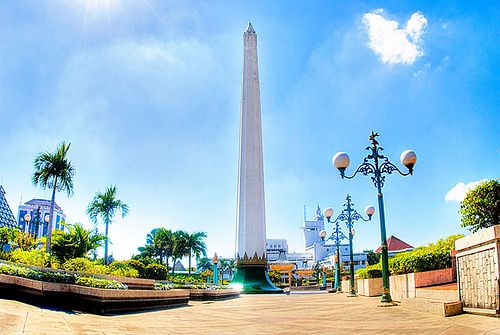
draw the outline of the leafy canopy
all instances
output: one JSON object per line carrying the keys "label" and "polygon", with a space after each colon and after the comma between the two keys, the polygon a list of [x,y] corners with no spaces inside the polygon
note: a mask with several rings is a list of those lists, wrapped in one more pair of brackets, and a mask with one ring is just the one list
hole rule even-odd
{"label": "leafy canopy", "polygon": [[459,212],[461,215],[461,226],[469,229],[470,231],[475,232],[483,228],[487,228],[495,225],[500,224],[500,177],[499,179],[486,181],[481,183],[474,188],[468,191],[461,205]]}
{"label": "leafy canopy", "polygon": [[32,182],[35,186],[39,185],[43,188],[53,188],[55,186],[58,191],[65,191],[69,197],[73,194],[73,177],[75,173],[75,170],[70,161],[68,160],[67,155],[71,144],[69,143],[62,142],[54,153],[44,152],[37,155],[34,161],[34,167],[35,171],[32,177]]}

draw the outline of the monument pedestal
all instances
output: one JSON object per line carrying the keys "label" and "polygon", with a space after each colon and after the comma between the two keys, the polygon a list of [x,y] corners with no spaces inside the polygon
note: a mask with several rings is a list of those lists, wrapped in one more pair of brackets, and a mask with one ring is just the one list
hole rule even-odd
{"label": "monument pedestal", "polygon": [[241,293],[248,294],[265,294],[284,293],[283,290],[275,286],[271,281],[267,273],[267,266],[265,258],[262,259],[255,257],[251,259],[246,258],[236,260],[237,262],[235,272],[232,280],[230,286],[240,289]]}

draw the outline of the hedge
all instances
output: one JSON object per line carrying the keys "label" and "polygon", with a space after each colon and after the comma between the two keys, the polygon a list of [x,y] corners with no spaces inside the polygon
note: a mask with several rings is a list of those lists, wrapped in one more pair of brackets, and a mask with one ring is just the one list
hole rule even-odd
{"label": "hedge", "polygon": [[[463,235],[452,235],[447,238],[438,240],[435,244],[431,243],[424,247],[420,247],[408,252],[399,253],[389,259],[389,268],[391,275],[437,270],[451,267],[451,257],[450,252],[454,247],[454,242],[459,238],[463,237]],[[382,276],[381,267],[381,262],[356,271],[359,279],[377,278]]]}

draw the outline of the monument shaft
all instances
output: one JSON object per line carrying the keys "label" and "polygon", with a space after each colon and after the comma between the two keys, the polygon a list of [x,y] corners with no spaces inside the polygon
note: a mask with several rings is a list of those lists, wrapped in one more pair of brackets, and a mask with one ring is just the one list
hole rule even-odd
{"label": "monument shaft", "polygon": [[238,180],[238,204],[236,245],[237,259],[235,271],[231,285],[240,289],[244,293],[282,293],[283,291],[272,284],[267,273],[265,205],[261,113],[258,63],[257,50],[257,36],[250,22],[244,34],[244,57],[242,87],[240,135],[239,169]]}
{"label": "monument shaft", "polygon": [[250,23],[244,34],[244,55],[241,108],[239,168],[238,183],[238,203],[236,251],[239,257],[244,257],[245,253],[252,258],[256,253],[259,258],[265,256],[266,246],[265,198],[264,191],[263,155],[260,96],[257,46],[257,36]]}

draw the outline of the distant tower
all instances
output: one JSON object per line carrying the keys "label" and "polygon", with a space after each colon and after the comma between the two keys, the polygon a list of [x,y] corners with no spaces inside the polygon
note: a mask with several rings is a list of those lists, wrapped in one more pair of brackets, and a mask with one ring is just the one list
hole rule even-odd
{"label": "distant tower", "polygon": [[308,220],[304,217],[304,227],[302,227],[304,232],[305,246],[306,249],[310,247],[315,243],[321,243],[323,242],[319,234],[320,231],[325,229],[324,226],[324,218],[321,212],[319,205],[318,206],[314,216],[312,220]]}
{"label": "distant tower", "polygon": [[278,293],[283,292],[271,283],[267,275],[266,244],[265,202],[264,189],[262,133],[261,116],[259,78],[257,48],[257,35],[250,22],[243,35],[244,45],[244,56],[241,105],[239,166],[238,183],[238,203],[236,249],[237,263],[232,285],[238,286],[246,293]]}

